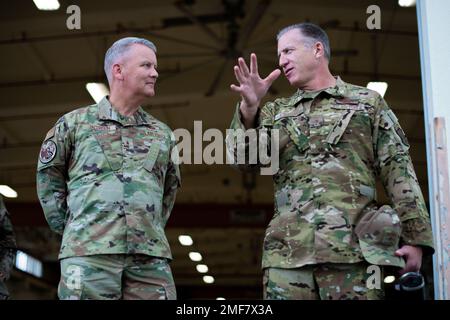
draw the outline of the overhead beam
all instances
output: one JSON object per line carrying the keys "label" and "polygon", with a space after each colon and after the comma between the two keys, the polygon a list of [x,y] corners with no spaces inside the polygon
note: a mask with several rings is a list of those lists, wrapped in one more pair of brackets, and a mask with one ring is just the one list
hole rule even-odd
{"label": "overhead beam", "polygon": [[208,36],[220,46],[218,47],[223,47],[223,41],[208,27],[205,23],[200,21],[194,14],[179,1],[178,0],[175,4],[175,5],[182,13],[186,15],[189,20],[190,20],[197,26]]}
{"label": "overhead beam", "polygon": [[51,68],[42,55],[33,43],[27,43],[22,45],[23,49],[27,52],[30,57],[42,72],[45,80],[49,80],[53,78],[54,74]]}
{"label": "overhead beam", "polygon": [[161,29],[152,27],[142,28],[126,28],[119,25],[116,29],[112,30],[101,31],[85,32],[65,34],[61,34],[46,36],[38,36],[30,37],[23,33],[21,38],[13,38],[0,40],[0,45],[8,45],[28,43],[33,43],[49,41],[70,40],[91,37],[116,36],[123,34],[144,34],[156,38],[174,42],[207,49],[218,50],[215,47],[192,41],[180,38],[173,37],[153,32],[152,30]]}

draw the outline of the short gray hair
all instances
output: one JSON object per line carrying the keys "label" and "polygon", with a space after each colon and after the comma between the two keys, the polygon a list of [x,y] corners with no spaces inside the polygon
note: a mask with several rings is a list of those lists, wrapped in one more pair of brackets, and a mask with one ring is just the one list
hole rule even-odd
{"label": "short gray hair", "polygon": [[114,64],[120,58],[130,49],[132,45],[136,44],[140,44],[146,46],[152,50],[156,53],[157,51],[156,46],[150,41],[142,38],[132,37],[127,37],[118,40],[108,49],[105,55],[104,64],[104,70],[110,84],[111,84],[112,78],[111,69]]}
{"label": "short gray hair", "polygon": [[298,24],[294,24],[286,27],[279,31],[276,37],[277,41],[286,33],[294,29],[298,29],[304,37],[310,39],[307,44],[309,45],[313,45],[313,42],[317,41],[323,44],[325,55],[328,61],[330,61],[331,55],[331,51],[328,37],[326,33],[323,29],[316,25],[311,23],[300,23]]}

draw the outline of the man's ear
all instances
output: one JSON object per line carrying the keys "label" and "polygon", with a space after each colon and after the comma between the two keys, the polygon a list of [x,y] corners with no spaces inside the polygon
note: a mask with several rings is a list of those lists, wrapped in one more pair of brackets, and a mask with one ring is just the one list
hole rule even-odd
{"label": "man's ear", "polygon": [[316,42],[315,45],[315,55],[317,59],[323,56],[324,56],[324,48],[321,42]]}
{"label": "man's ear", "polygon": [[123,73],[122,66],[119,64],[114,64],[112,68],[112,74],[113,78],[119,80],[123,80]]}

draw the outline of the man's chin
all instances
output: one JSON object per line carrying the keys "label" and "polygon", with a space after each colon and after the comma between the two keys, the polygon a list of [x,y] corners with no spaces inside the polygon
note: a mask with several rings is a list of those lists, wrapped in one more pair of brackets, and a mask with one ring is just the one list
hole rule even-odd
{"label": "man's chin", "polygon": [[153,96],[154,98],[155,93],[154,91],[150,92],[149,91],[145,92],[142,92],[140,96],[141,100],[140,104],[145,103],[149,103],[149,101],[150,101]]}
{"label": "man's chin", "polygon": [[295,82],[295,76],[293,75],[289,75],[291,76],[285,76],[286,80],[288,81],[291,86],[293,86]]}
{"label": "man's chin", "polygon": [[295,80],[293,79],[287,79],[290,85],[294,87],[297,87],[297,84]]}
{"label": "man's chin", "polygon": [[297,79],[295,80],[296,79],[291,79],[289,80],[288,78],[289,83],[292,87],[299,88],[303,87],[304,84],[302,82]]}
{"label": "man's chin", "polygon": [[145,95],[146,95],[147,98],[151,98],[151,97],[155,96],[155,91],[153,90],[151,91],[147,91]]}

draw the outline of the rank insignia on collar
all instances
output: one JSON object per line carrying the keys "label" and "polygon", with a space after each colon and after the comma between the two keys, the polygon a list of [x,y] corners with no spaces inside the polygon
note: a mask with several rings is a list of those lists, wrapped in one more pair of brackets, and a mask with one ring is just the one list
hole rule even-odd
{"label": "rank insignia on collar", "polygon": [[48,163],[53,160],[56,155],[57,149],[55,142],[51,140],[48,140],[43,143],[39,155],[39,160],[44,164]]}

